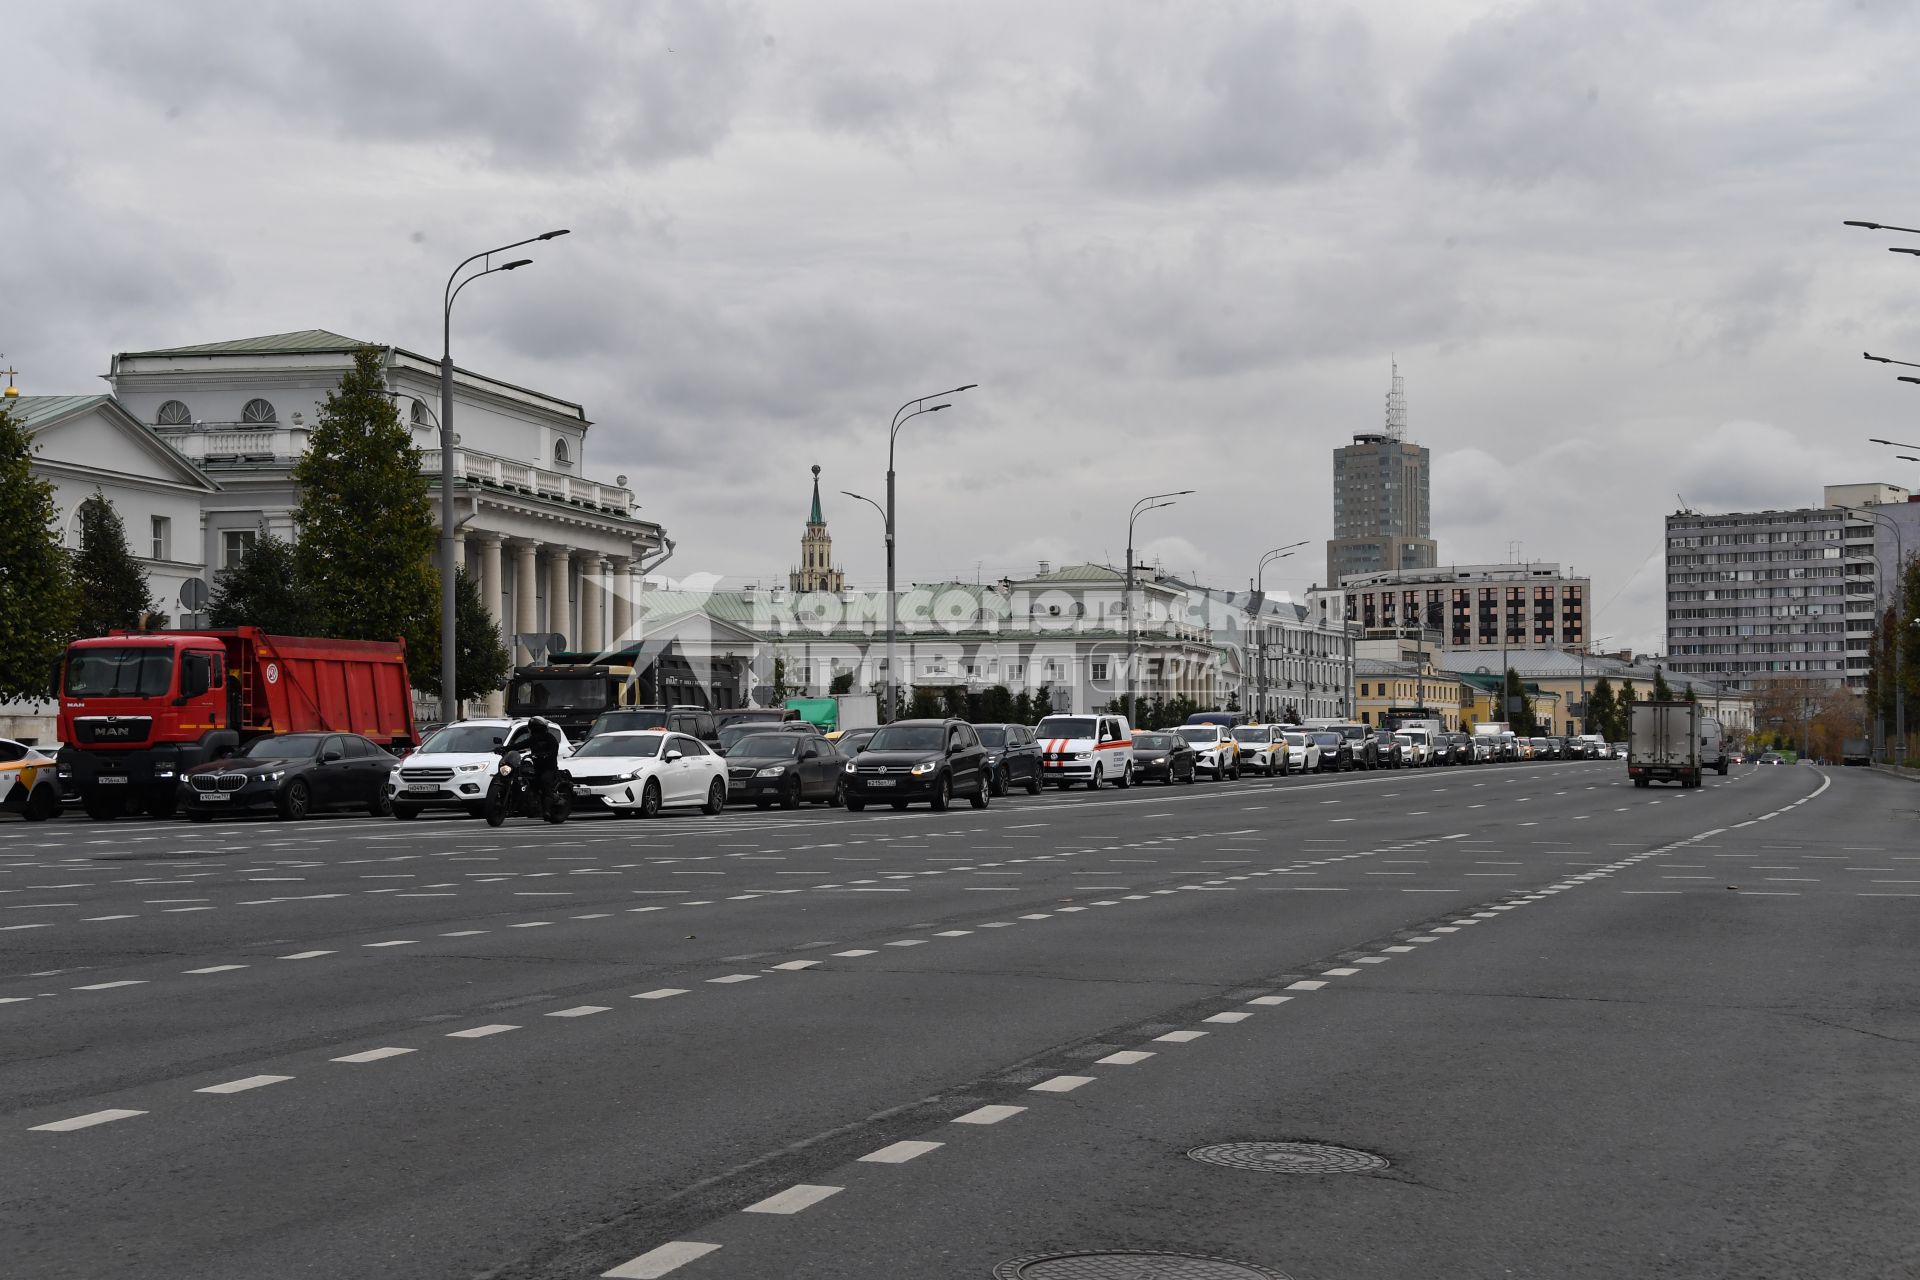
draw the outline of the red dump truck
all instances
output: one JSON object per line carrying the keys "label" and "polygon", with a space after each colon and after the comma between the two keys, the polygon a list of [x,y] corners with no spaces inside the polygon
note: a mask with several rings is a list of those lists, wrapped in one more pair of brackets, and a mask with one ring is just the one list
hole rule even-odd
{"label": "red dump truck", "polygon": [[117,632],[71,643],[59,666],[59,778],[66,795],[78,795],[90,818],[109,819],[132,812],[165,817],[175,809],[179,777],[184,771],[266,734],[317,731],[353,732],[398,749],[418,745],[403,643],[276,636],[243,626],[232,630]]}

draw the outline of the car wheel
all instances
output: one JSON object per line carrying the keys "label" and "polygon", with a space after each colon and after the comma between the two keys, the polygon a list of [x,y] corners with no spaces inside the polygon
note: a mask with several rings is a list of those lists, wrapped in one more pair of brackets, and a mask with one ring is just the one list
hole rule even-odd
{"label": "car wheel", "polygon": [[723,780],[716,778],[710,783],[706,801],[702,808],[703,813],[712,816],[721,814],[724,810],[726,799],[726,786]]}
{"label": "car wheel", "polygon": [[848,798],[845,803],[845,807],[849,812],[856,813],[863,812],[866,806],[863,800]]}
{"label": "car wheel", "polygon": [[123,803],[119,796],[106,794],[96,790],[83,795],[83,808],[89,818],[96,821],[111,821],[117,819],[122,813]]}
{"label": "car wheel", "polygon": [[781,808],[789,810],[798,809],[802,802],[802,787],[799,777],[793,777],[788,779],[782,788],[780,798]]}
{"label": "car wheel", "polygon": [[1010,780],[1004,766],[991,770],[988,784],[992,794],[996,796],[1005,796],[1010,790]]}
{"label": "car wheel", "polygon": [[992,791],[988,778],[984,775],[975,791],[969,798],[971,807],[976,810],[984,810],[988,808]]}
{"label": "car wheel", "polygon": [[637,814],[644,819],[651,819],[657,816],[661,807],[661,792],[657,780],[650,778],[644,786]]}
{"label": "car wheel", "polygon": [[904,811],[908,806],[909,801],[903,800],[893,800],[889,802],[892,809],[896,811]]}
{"label": "car wheel", "polygon": [[1037,770],[1034,775],[1027,780],[1026,787],[1027,793],[1031,796],[1038,796],[1042,790],[1042,780]]}
{"label": "car wheel", "polygon": [[276,807],[281,817],[287,820],[300,820],[308,816],[311,802],[311,793],[308,785],[304,780],[296,778],[287,783],[276,800]]}
{"label": "car wheel", "polygon": [[1128,789],[1132,784],[1132,761],[1124,763],[1121,776],[1114,781],[1117,789]]}
{"label": "car wheel", "polygon": [[23,817],[30,822],[44,821],[56,815],[60,808],[60,802],[52,787],[43,785],[35,788],[29,795],[27,803],[23,810]]}
{"label": "car wheel", "polygon": [[394,809],[391,795],[383,786],[378,789],[368,805],[367,810],[370,816],[377,818],[384,818],[392,816]]}
{"label": "car wheel", "polygon": [[844,779],[840,778],[835,781],[834,789],[827,803],[831,807],[837,808],[844,807],[846,800]]}
{"label": "car wheel", "polygon": [[1170,765],[1164,780],[1164,785],[1171,786],[1177,781],[1174,769]]}
{"label": "car wheel", "polygon": [[393,803],[391,807],[391,817],[402,820],[415,820],[422,811],[422,806],[402,803]]}
{"label": "car wheel", "polygon": [[930,801],[931,808],[937,811],[944,811],[950,808],[952,796],[950,778],[943,772],[937,779]]}

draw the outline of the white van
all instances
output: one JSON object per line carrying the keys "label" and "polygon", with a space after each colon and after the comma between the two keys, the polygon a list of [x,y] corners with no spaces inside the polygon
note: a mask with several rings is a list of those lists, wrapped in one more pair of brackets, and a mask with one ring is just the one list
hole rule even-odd
{"label": "white van", "polygon": [[1121,788],[1129,787],[1133,779],[1132,732],[1125,716],[1111,714],[1053,715],[1042,719],[1033,732],[1042,750],[1043,777],[1063,789],[1082,781],[1095,791],[1108,781]]}

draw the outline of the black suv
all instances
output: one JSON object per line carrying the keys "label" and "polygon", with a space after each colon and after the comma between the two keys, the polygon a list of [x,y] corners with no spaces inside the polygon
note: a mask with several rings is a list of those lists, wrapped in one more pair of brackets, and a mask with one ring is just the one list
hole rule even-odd
{"label": "black suv", "polygon": [[770,729],[745,735],[732,743],[726,757],[729,801],[750,801],[763,810],[777,801],[785,809],[797,809],[806,800],[838,806],[844,800],[844,757],[825,737]]}
{"label": "black suv", "polygon": [[1381,764],[1378,746],[1369,727],[1359,724],[1344,724],[1331,727],[1331,731],[1340,734],[1351,747],[1351,755],[1342,767],[1346,769],[1377,769]]}
{"label": "black suv", "polygon": [[713,712],[698,708],[646,706],[615,708],[601,713],[593,722],[586,735],[587,740],[602,733],[650,730],[660,730],[683,734],[700,740],[714,751],[721,745]]}
{"label": "black suv", "polygon": [[987,749],[991,789],[994,795],[1006,796],[1014,785],[1021,785],[1031,795],[1038,795],[1042,789],[1042,753],[1031,727],[1019,724],[977,724],[974,728],[982,744]]}
{"label": "black suv", "polygon": [[1373,738],[1376,750],[1376,758],[1380,767],[1397,768],[1412,762],[1406,750],[1406,744],[1402,743],[1391,730],[1379,730],[1374,733]]}
{"label": "black suv", "polygon": [[990,793],[988,753],[971,725],[959,719],[901,720],[881,727],[864,751],[844,764],[845,806],[858,813],[869,803],[886,802],[898,810],[917,800],[927,800],[935,810],[946,810],[956,795],[966,795],[976,810],[988,808]]}

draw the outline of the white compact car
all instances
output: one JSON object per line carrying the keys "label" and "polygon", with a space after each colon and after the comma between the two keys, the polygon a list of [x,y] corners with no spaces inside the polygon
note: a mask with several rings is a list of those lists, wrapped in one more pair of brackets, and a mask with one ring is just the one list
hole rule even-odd
{"label": "white compact car", "polygon": [[1318,772],[1321,750],[1310,733],[1303,730],[1289,728],[1283,732],[1288,744],[1288,763],[1292,770],[1303,773]]}
{"label": "white compact car", "polygon": [[[395,818],[410,819],[430,808],[457,808],[477,817],[501,758],[496,748],[515,745],[517,737],[524,736],[528,720],[474,719],[449,724],[432,734],[418,750],[405,757],[388,777]],[[563,735],[562,760],[573,750]]]}
{"label": "white compact car", "polygon": [[1217,781],[1227,778],[1238,779],[1241,773],[1240,745],[1229,730],[1217,724],[1205,723],[1179,726],[1173,730],[1192,745],[1197,757],[1197,768]]}
{"label": "white compact car", "polygon": [[1243,725],[1232,730],[1232,736],[1237,743],[1240,762],[1243,768],[1271,777],[1288,772],[1289,748],[1283,729],[1270,725]]}
{"label": "white compact car", "polygon": [[575,812],[603,807],[622,817],[652,818],[667,806],[699,806],[707,815],[721,814],[727,801],[727,762],[695,737],[663,731],[605,732],[588,740],[560,765],[572,780]]}

